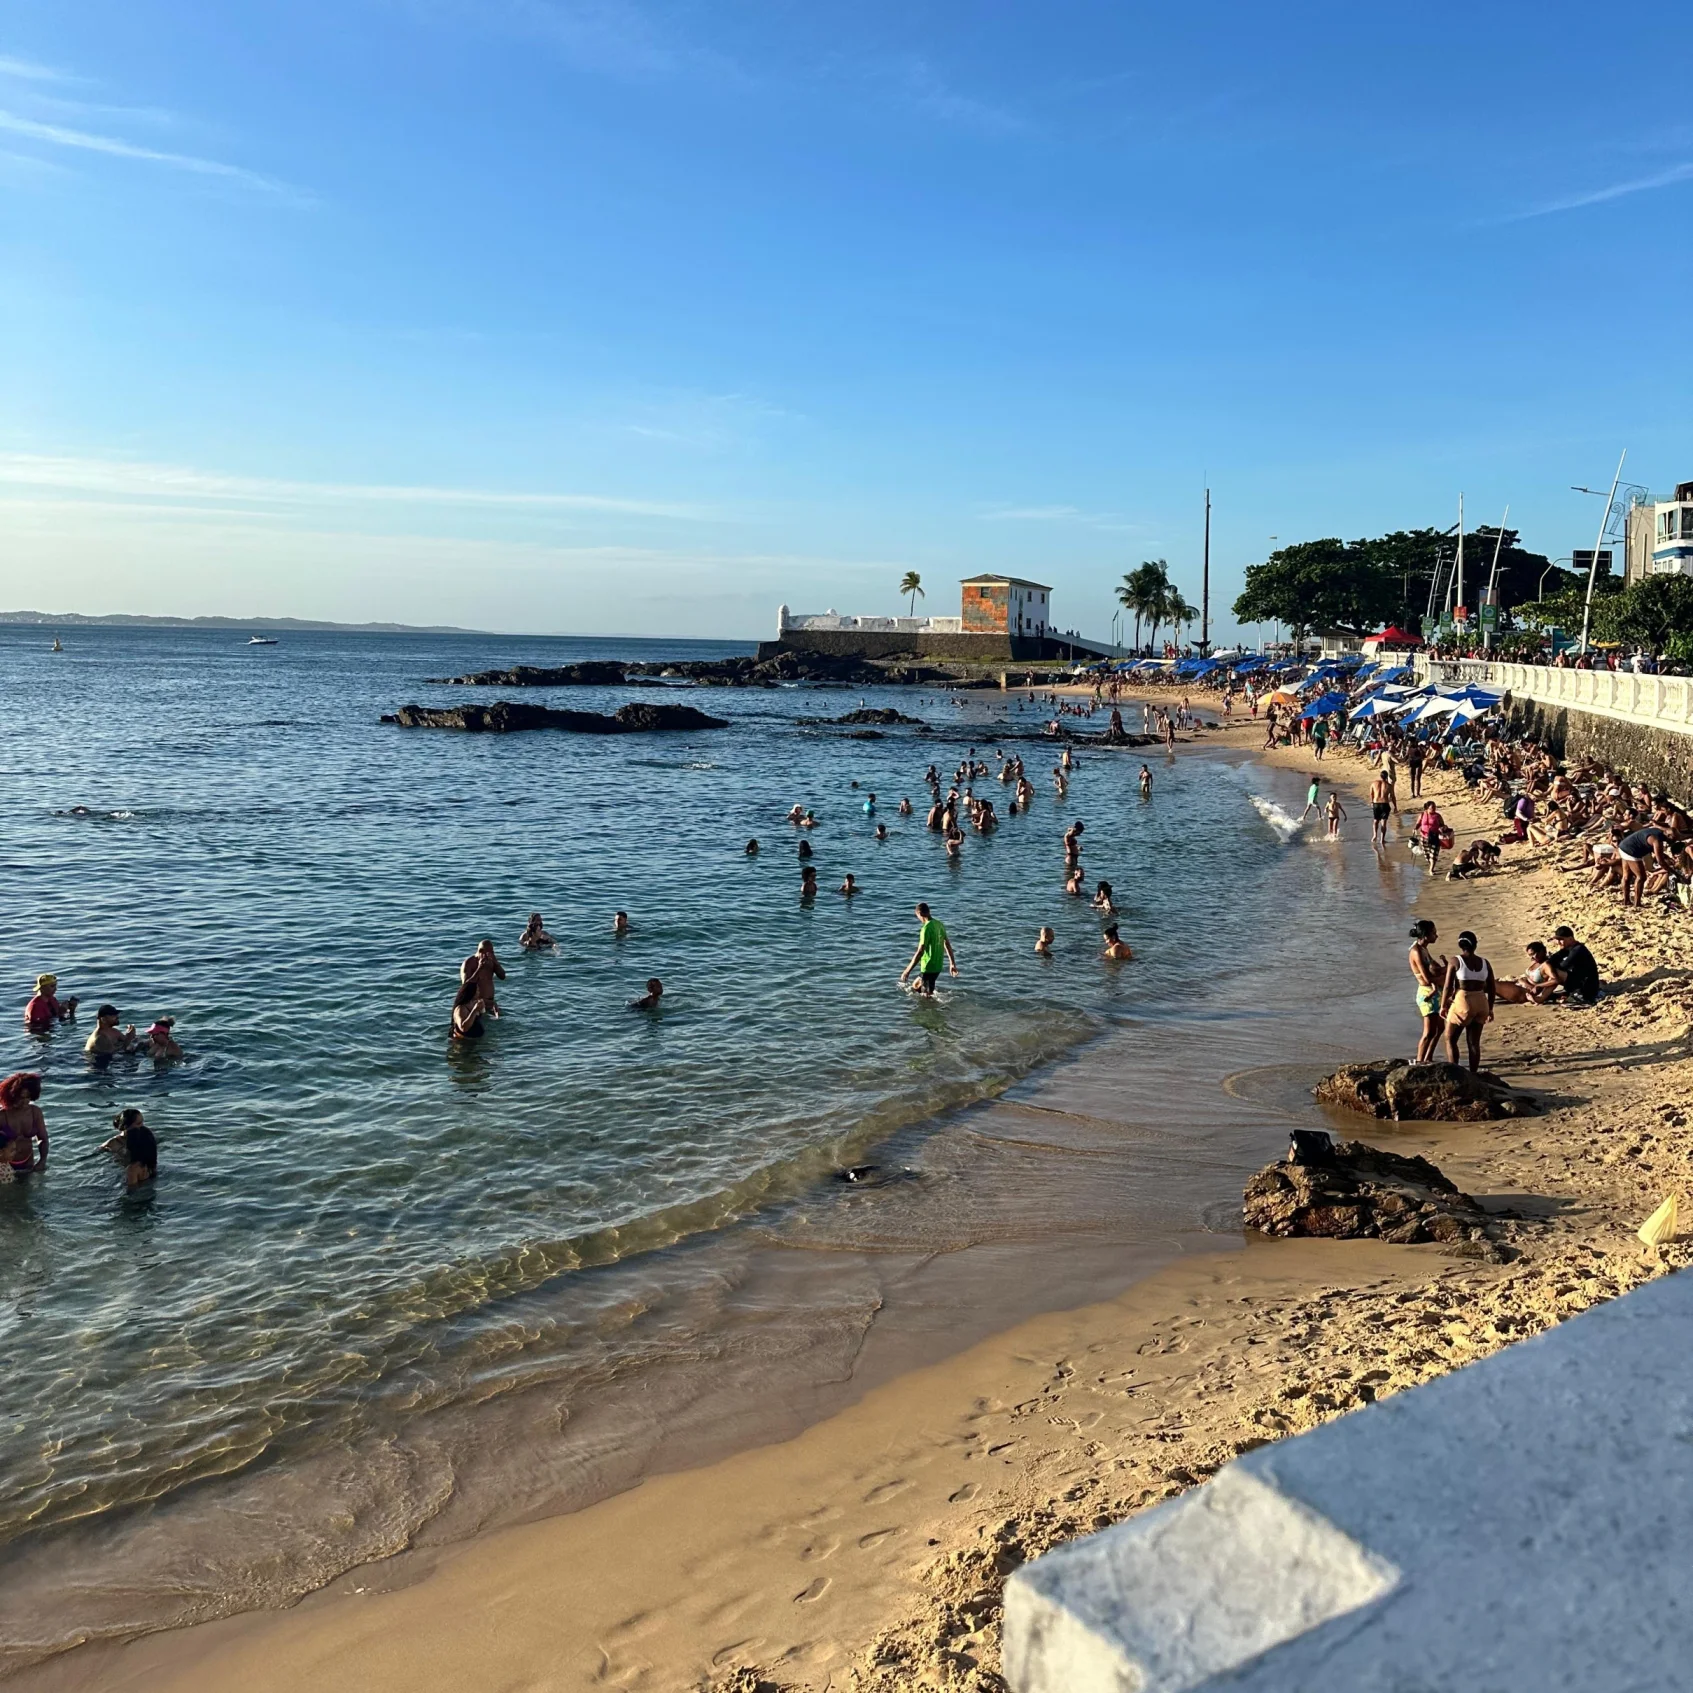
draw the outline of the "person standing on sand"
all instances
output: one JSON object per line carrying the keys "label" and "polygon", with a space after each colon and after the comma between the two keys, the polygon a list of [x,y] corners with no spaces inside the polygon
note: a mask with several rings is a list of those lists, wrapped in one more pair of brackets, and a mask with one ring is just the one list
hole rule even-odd
{"label": "person standing on sand", "polygon": [[1413,924],[1409,934],[1412,942],[1408,961],[1415,985],[1415,1006],[1423,1024],[1414,1060],[1419,1065],[1433,1062],[1438,1048],[1442,1027],[1440,1000],[1448,966],[1447,957],[1434,955],[1431,949],[1438,936],[1436,926],[1431,920],[1423,919]]}
{"label": "person standing on sand", "polygon": [[906,985],[914,970],[918,972],[919,982],[916,991],[931,998],[944,963],[953,978],[959,974],[954,950],[944,926],[933,917],[928,904],[920,902],[913,908],[921,926],[917,947],[899,979],[902,987]]}
{"label": "person standing on sand", "polygon": [[1421,797],[1422,774],[1426,758],[1426,753],[1421,741],[1412,740],[1406,750],[1405,763],[1410,780],[1409,785],[1409,796],[1414,799]]}
{"label": "person standing on sand", "polygon": [[1430,800],[1424,803],[1416,825],[1418,838],[1431,876],[1437,869],[1446,825],[1434,802]]}
{"label": "person standing on sand", "polygon": [[1384,772],[1377,775],[1371,786],[1370,799],[1372,810],[1372,846],[1385,849],[1387,845],[1387,830],[1394,811],[1394,796],[1392,782]]}
{"label": "person standing on sand", "polygon": [[1467,1042],[1471,1074],[1478,1072],[1483,1026],[1492,1020],[1498,990],[1491,962],[1476,953],[1477,937],[1466,930],[1458,936],[1458,955],[1449,963],[1443,992],[1442,1011],[1446,1023],[1445,1040],[1449,1063],[1459,1065],[1459,1039],[1462,1034]]}

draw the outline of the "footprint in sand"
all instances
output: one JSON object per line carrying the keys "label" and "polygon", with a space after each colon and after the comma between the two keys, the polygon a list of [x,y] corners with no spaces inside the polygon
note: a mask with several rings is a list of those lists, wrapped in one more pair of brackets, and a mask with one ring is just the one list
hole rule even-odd
{"label": "footprint in sand", "polygon": [[863,1496],[862,1502],[866,1504],[875,1504],[891,1498],[908,1489],[913,1484],[905,1479],[897,1479],[879,1485]]}
{"label": "footprint in sand", "polygon": [[807,1603],[816,1601],[826,1592],[830,1585],[830,1578],[820,1576],[794,1597],[794,1603]]}
{"label": "footprint in sand", "polygon": [[839,1537],[827,1536],[806,1546],[800,1555],[802,1561],[817,1561],[831,1557],[841,1544]]}
{"label": "footprint in sand", "polygon": [[866,1550],[872,1548],[888,1538],[903,1532],[897,1525],[884,1529],[870,1532],[860,1537],[857,1543],[859,1549]]}
{"label": "footprint in sand", "polygon": [[949,1503],[963,1503],[974,1499],[978,1494],[980,1489],[978,1484],[971,1482],[963,1485],[949,1496]]}

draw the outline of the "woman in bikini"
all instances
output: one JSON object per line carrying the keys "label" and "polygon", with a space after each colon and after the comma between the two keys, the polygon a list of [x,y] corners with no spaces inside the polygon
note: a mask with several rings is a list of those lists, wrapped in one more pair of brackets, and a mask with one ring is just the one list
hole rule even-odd
{"label": "woman in bikini", "polygon": [[[37,1103],[41,1092],[41,1077],[35,1073],[17,1072],[0,1081],[0,1155],[5,1159],[13,1181],[21,1180],[34,1172],[45,1170],[48,1156],[48,1139],[44,1117]],[[39,1142],[39,1157],[35,1149]]]}
{"label": "woman in bikini", "polygon": [[1498,985],[1490,962],[1476,953],[1477,939],[1473,932],[1465,931],[1458,936],[1458,955],[1449,963],[1443,993],[1442,1009],[1446,1024],[1445,1041],[1449,1063],[1459,1065],[1459,1039],[1462,1034],[1467,1042],[1470,1072],[1475,1073],[1479,1068],[1482,1029],[1492,1018]]}
{"label": "woman in bikini", "polygon": [[1501,1003],[1547,1003],[1559,984],[1544,943],[1536,941],[1527,944],[1529,966],[1525,973],[1513,981],[1501,982],[1496,985],[1496,1000]]}
{"label": "woman in bikini", "polygon": [[1423,919],[1415,923],[1410,931],[1409,965],[1415,984],[1415,1004],[1423,1025],[1414,1062],[1421,1064],[1433,1063],[1438,1047],[1442,1025],[1440,1006],[1441,991],[1449,961],[1432,953],[1431,946],[1439,937],[1433,921]]}

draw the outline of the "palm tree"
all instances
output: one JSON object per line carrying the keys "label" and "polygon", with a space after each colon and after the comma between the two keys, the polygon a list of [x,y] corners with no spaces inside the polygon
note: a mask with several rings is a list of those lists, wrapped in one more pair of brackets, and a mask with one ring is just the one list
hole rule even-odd
{"label": "palm tree", "polygon": [[913,617],[916,597],[925,597],[919,573],[915,571],[907,571],[900,582],[899,591],[910,596],[911,613]]}
{"label": "palm tree", "polygon": [[1126,574],[1116,592],[1118,600],[1135,617],[1135,651],[1139,654],[1142,619],[1152,619],[1162,591],[1168,588],[1168,567],[1165,560],[1145,561],[1134,571]]}
{"label": "palm tree", "polygon": [[1172,587],[1170,591],[1170,602],[1167,608],[1167,617],[1178,632],[1178,645],[1180,645],[1180,631],[1198,619],[1201,609],[1186,601],[1179,588]]}

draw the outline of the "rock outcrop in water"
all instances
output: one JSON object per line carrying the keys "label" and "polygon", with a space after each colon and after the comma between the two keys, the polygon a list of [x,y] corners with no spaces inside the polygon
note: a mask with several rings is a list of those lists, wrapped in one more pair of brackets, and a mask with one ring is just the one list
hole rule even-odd
{"label": "rock outcrop in water", "polygon": [[522,687],[594,686],[621,686],[625,679],[625,664],[617,661],[589,661],[554,668],[522,666],[445,678],[425,678],[428,682],[439,685]]}
{"label": "rock outcrop in water", "polygon": [[[902,675],[855,657],[838,657],[826,654],[782,651],[764,659],[745,656],[713,661],[642,662],[628,666],[628,675],[692,681],[707,686],[775,686],[783,682],[820,681],[866,686],[906,680]],[[935,679],[945,675],[941,672],[932,672]]]}
{"label": "rock outcrop in water", "polygon": [[1486,1213],[1425,1158],[1400,1156],[1354,1141],[1331,1146],[1326,1154],[1271,1164],[1250,1179],[1245,1190],[1244,1219],[1248,1227],[1276,1237],[1373,1238],[1396,1244],[1483,1240]]}
{"label": "rock outcrop in water", "polygon": [[381,722],[409,728],[438,728],[485,733],[505,733],[547,729],[578,733],[613,734],[716,729],[728,726],[726,720],[715,718],[688,706],[641,702],[625,705],[613,715],[550,708],[518,702],[497,701],[487,706],[471,705],[447,708],[425,708],[412,703],[382,717]]}
{"label": "rock outcrop in water", "polygon": [[894,709],[884,708],[859,708],[831,721],[838,725],[873,726],[905,725],[928,728],[923,719],[907,716]]}
{"label": "rock outcrop in water", "polygon": [[1435,1121],[1483,1121],[1537,1114],[1538,1107],[1532,1099],[1515,1092],[1486,1071],[1473,1075],[1465,1069],[1443,1062],[1417,1066],[1401,1059],[1382,1059],[1344,1066],[1316,1085],[1316,1100],[1380,1118]]}

